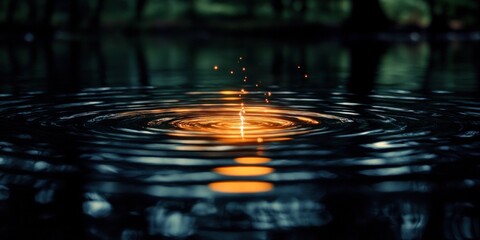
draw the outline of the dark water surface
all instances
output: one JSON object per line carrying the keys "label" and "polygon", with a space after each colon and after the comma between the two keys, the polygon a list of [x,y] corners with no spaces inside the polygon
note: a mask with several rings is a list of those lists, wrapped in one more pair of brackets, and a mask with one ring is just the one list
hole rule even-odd
{"label": "dark water surface", "polygon": [[348,42],[326,41],[311,43],[223,39],[142,39],[109,38],[100,40],[94,39],[0,43],[2,93],[0,100],[0,234],[7,239],[378,239],[480,239],[480,140],[480,117],[478,55],[479,45],[474,42]]}

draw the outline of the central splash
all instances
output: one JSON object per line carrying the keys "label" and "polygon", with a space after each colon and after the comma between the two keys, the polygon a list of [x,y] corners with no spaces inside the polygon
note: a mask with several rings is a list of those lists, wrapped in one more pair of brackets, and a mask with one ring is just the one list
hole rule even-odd
{"label": "central splash", "polygon": [[[243,65],[244,57],[238,57],[237,66],[226,70],[236,82],[241,75],[241,87],[240,91],[225,90],[217,92],[190,92],[186,94],[203,95],[209,95],[205,100],[215,100],[228,101],[224,103],[184,105],[181,107],[162,110],[153,110],[149,113],[158,114],[159,118],[148,122],[149,129],[161,131],[170,136],[178,137],[183,139],[190,138],[195,141],[207,142],[212,139],[225,144],[247,144],[291,140],[294,136],[316,132],[320,128],[316,126],[327,119],[342,122],[347,120],[336,116],[312,112],[297,108],[276,106],[276,102],[282,102],[281,98],[271,102],[272,92],[262,88],[262,81],[253,81],[247,74],[247,68]],[[216,64],[212,70],[220,72],[220,67]],[[233,101],[240,101],[236,105]],[[281,97],[283,93],[278,93]],[[211,98],[212,93],[215,97]],[[246,101],[249,101],[248,107]]]}
{"label": "central splash", "polygon": [[[269,106],[246,107],[242,106],[240,112],[235,108],[236,104],[206,104],[199,106],[195,106],[183,108],[171,108],[165,111],[159,110],[146,111],[141,114],[154,114],[160,117],[147,123],[149,130],[163,131],[170,136],[186,138],[207,139],[214,139],[224,143],[256,143],[260,141],[266,142],[290,140],[293,136],[304,134],[314,131],[320,123],[321,119],[327,119],[342,120],[334,116],[305,111],[277,108]],[[243,116],[248,111],[248,117]],[[237,119],[240,114],[240,120]]]}

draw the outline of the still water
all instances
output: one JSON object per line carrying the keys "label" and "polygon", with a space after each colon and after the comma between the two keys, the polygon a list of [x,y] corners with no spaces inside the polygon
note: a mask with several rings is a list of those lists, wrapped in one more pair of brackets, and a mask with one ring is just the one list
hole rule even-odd
{"label": "still water", "polygon": [[0,233],[8,239],[40,238],[53,239],[401,239],[480,239],[479,187],[480,183],[479,142],[480,106],[478,99],[478,44],[469,42],[347,42],[331,41],[311,42],[217,39],[129,39],[121,38],[66,40],[2,43],[0,49],[2,92],[0,98]]}

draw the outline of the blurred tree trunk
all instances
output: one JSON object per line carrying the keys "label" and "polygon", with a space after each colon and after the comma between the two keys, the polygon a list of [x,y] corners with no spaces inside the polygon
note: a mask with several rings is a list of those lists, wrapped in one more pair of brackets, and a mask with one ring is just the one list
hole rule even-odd
{"label": "blurred tree trunk", "polygon": [[196,11],[196,7],[195,0],[188,0],[187,3],[188,3],[187,12],[187,16],[189,19],[190,20],[195,20],[197,17]]}
{"label": "blurred tree trunk", "polygon": [[383,42],[371,41],[354,41],[349,43],[348,47],[350,54],[350,74],[348,78],[347,88],[349,92],[359,95],[368,95],[374,89],[377,78],[378,69],[382,59],[389,46]]}
{"label": "blurred tree trunk", "polygon": [[10,0],[8,3],[7,7],[6,16],[6,20],[7,24],[12,24],[14,19],[15,12],[16,8],[17,10],[18,0]]}
{"label": "blurred tree trunk", "polygon": [[27,2],[29,10],[29,17],[28,15],[29,24],[32,26],[36,24],[37,13],[37,9],[35,4],[35,0],[27,0]]}
{"label": "blurred tree trunk", "polygon": [[73,32],[75,32],[79,29],[80,23],[80,21],[79,4],[78,0],[70,0],[69,3],[69,30]]}
{"label": "blurred tree trunk", "polygon": [[92,29],[97,30],[100,28],[101,17],[104,7],[105,0],[97,0],[97,3],[94,10],[93,16],[91,20],[90,25]]}
{"label": "blurred tree trunk", "polygon": [[386,16],[380,4],[379,0],[351,0],[351,4],[352,8],[349,18],[345,21],[344,27],[347,31],[358,32],[376,32],[383,31],[387,30],[393,26],[393,22]]}
{"label": "blurred tree trunk", "polygon": [[147,2],[147,0],[137,0],[136,4],[135,15],[134,19],[136,22],[137,25],[142,19],[145,6]]}
{"label": "blurred tree trunk", "polygon": [[281,19],[284,11],[285,7],[282,0],[271,0],[271,3],[275,16],[276,19]]}
{"label": "blurred tree trunk", "polygon": [[[446,12],[446,8],[445,4],[439,5],[438,1],[436,0],[428,0],[427,2],[429,6],[431,13],[431,22],[429,27],[429,31],[435,33],[444,32],[448,31],[448,20]],[[436,12],[438,6],[439,8],[440,6],[440,13]]]}
{"label": "blurred tree trunk", "polygon": [[51,27],[51,21],[53,16],[55,4],[55,0],[46,0],[45,9],[45,13],[41,22],[42,28],[47,29]]}
{"label": "blurred tree trunk", "polygon": [[255,7],[255,2],[257,1],[253,0],[247,0],[246,3],[246,7],[247,11],[246,13],[246,17],[250,19],[254,17]]}

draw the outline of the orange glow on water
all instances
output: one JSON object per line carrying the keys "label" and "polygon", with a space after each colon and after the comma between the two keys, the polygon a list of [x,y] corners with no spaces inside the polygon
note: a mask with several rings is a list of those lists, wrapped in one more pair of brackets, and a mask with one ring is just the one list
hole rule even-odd
{"label": "orange glow on water", "polygon": [[239,91],[223,90],[225,91],[220,91],[220,94],[225,95],[234,95],[239,94]]}
{"label": "orange glow on water", "polygon": [[220,98],[221,100],[228,101],[237,101],[241,99],[242,98],[236,97],[223,97],[225,98]]}
{"label": "orange glow on water", "polygon": [[[188,108],[172,108],[168,110],[184,116],[184,117],[170,122],[173,128],[165,133],[171,136],[182,137],[191,137],[195,138],[202,137],[214,138],[221,142],[230,144],[243,143],[257,143],[290,140],[293,136],[303,134],[309,132],[307,128],[297,126],[313,126],[321,123],[316,118],[318,117],[329,116],[311,112],[307,112],[295,110],[287,110],[270,107],[249,107],[231,103],[233,104],[211,105],[206,105],[190,109]],[[148,124],[153,128],[157,124],[161,124],[161,121],[154,121]],[[225,91],[221,93],[227,95],[240,93],[232,91]]]}
{"label": "orange glow on water", "polygon": [[267,163],[271,161],[271,159],[266,157],[237,157],[239,158],[235,158],[234,161],[240,164],[263,164]]}
{"label": "orange glow on water", "polygon": [[[311,132],[319,128],[315,125],[321,124],[320,119],[331,119],[341,121],[346,121],[344,118],[302,110],[282,108],[271,105],[259,105],[253,106],[234,102],[242,99],[237,95],[250,94],[246,91],[240,89],[235,91],[231,90],[220,91],[215,93],[223,95],[218,99],[224,100],[224,103],[200,103],[179,107],[170,107],[172,108],[129,112],[124,114],[135,116],[141,114],[153,114],[159,117],[147,123],[147,127],[153,130],[162,132],[169,136],[180,138],[184,140],[195,139],[201,139],[209,143],[238,144],[252,144],[261,145],[265,143],[291,140],[293,137]],[[193,92],[188,94],[203,94],[201,93]],[[264,92],[267,96],[271,94],[270,92]],[[208,92],[208,94],[213,94],[216,92]]]}
{"label": "orange glow on water", "polygon": [[274,170],[273,168],[260,166],[230,166],[226,167],[220,167],[213,169],[213,171],[219,174],[227,176],[247,177],[248,176],[260,176],[269,174],[273,172]]}
{"label": "orange glow on water", "polygon": [[227,193],[258,193],[271,191],[274,188],[272,183],[256,181],[224,181],[222,182],[215,182],[208,185],[211,190],[216,192]]}

